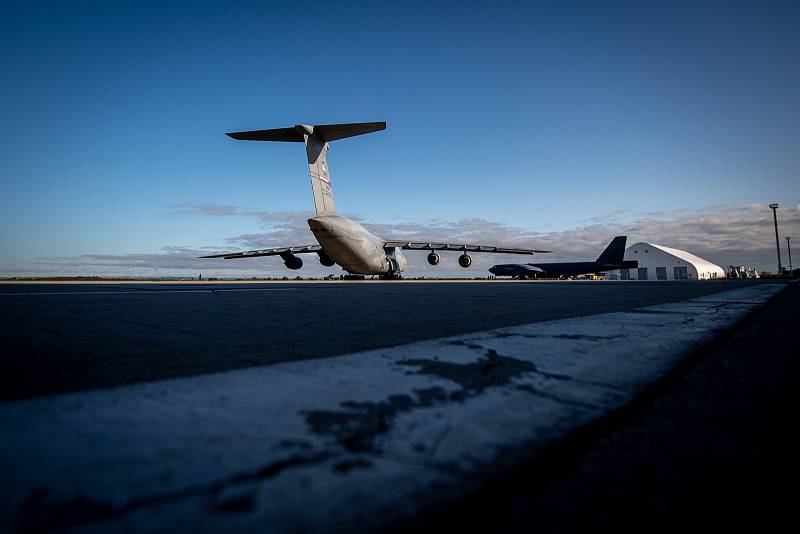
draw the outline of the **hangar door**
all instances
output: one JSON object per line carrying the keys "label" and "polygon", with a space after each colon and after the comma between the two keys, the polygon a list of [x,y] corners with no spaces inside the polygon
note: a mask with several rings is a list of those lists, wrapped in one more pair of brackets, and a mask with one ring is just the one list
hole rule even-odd
{"label": "hangar door", "polygon": [[674,279],[679,280],[683,280],[688,279],[688,268],[686,267],[674,267]]}

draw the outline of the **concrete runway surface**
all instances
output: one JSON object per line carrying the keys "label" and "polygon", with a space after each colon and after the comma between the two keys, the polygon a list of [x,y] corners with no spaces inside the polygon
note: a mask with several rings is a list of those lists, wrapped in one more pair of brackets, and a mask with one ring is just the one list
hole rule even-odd
{"label": "concrete runway surface", "polygon": [[71,528],[138,530],[352,531],[458,524],[461,518],[485,528],[548,525],[530,503],[541,500],[526,488],[530,481],[547,482],[579,442],[583,445],[621,411],[641,403],[655,385],[697,361],[697,354],[728,335],[770,302],[781,301],[782,283],[718,281],[706,283],[492,283],[177,285],[0,285],[4,358],[11,375],[3,377],[6,396],[0,410],[0,530]]}
{"label": "concrete runway surface", "polygon": [[800,283],[794,283],[745,321],[693,355],[654,387],[623,409],[570,436],[568,440],[495,476],[475,493],[433,513],[426,521],[416,518],[414,527],[429,531],[451,528],[457,524],[468,525],[471,531],[564,533],[569,532],[679,532],[685,529],[708,532],[780,532],[796,520],[796,494],[791,487],[800,474],[799,439],[795,426],[798,408],[796,376],[800,375],[800,344],[795,340],[800,323]]}
{"label": "concrete runway surface", "polygon": [[502,327],[623,310],[692,298],[744,286],[752,282],[749,281],[673,282],[382,283],[164,284],[30,284],[0,285],[0,335],[4,372],[0,374],[0,401],[171,378],[329,356]]}

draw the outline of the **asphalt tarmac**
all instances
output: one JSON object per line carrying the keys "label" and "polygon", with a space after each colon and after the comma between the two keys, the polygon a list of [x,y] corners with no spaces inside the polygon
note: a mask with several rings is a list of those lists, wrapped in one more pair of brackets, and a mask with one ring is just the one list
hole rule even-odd
{"label": "asphalt tarmac", "polygon": [[800,283],[796,282],[734,329],[691,356],[689,360],[630,405],[577,432],[529,462],[521,463],[484,486],[480,491],[414,526],[423,531],[467,525],[471,531],[519,532],[675,532],[687,529],[714,532],[773,532],[783,530],[796,519],[796,493],[791,489],[800,472],[797,450],[800,444],[795,427],[797,408],[798,345],[793,336],[799,325]]}
{"label": "asphalt tarmac", "polygon": [[[799,286],[736,280],[708,282],[508,283],[425,283],[0,285],[0,342],[3,348],[2,401],[2,450],[4,507],[0,524],[23,530],[103,525],[114,530],[148,530],[195,524],[211,530],[251,530],[266,523],[286,532],[321,524],[351,532],[357,524],[379,526],[376,515],[398,530],[460,528],[494,531],[575,531],[676,530],[686,525],[729,530],[774,530],[792,520],[791,493],[782,489],[798,474],[792,425],[797,357],[789,334],[795,330]],[[50,393],[90,390],[78,395],[41,397]],[[151,382],[107,390],[96,387]],[[412,345],[408,342],[462,334]],[[685,300],[724,291],[708,299]]]}
{"label": "asphalt tarmac", "polygon": [[0,376],[0,401],[202,374],[304,359],[319,358],[507,326],[616,311],[693,298],[758,282],[733,280],[701,282],[580,282],[346,283],[172,284],[70,285],[24,284],[0,285],[0,337],[4,371]]}

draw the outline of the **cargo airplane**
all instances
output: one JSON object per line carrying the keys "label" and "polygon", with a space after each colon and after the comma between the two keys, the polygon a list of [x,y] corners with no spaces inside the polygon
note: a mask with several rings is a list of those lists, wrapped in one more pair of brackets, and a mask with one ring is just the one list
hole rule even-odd
{"label": "cargo airplane", "polygon": [[535,263],[495,265],[488,271],[497,276],[510,276],[517,279],[540,278],[565,278],[582,274],[599,273],[611,270],[633,268],[638,268],[638,260],[623,261],[627,236],[616,236],[597,259],[598,260],[590,262]]}
{"label": "cargo airplane", "polygon": [[386,240],[371,233],[355,220],[337,215],[327,161],[327,153],[330,142],[354,136],[380,131],[386,128],[386,122],[313,125],[294,125],[295,127],[231,133],[226,134],[236,140],[292,142],[301,142],[305,144],[316,211],[316,216],[308,219],[308,224],[318,244],[284,247],[209,255],[201,258],[215,258],[234,259],[264,256],[280,256],[289,269],[300,269],[304,262],[297,254],[316,253],[322,266],[338,265],[351,274],[378,275],[387,278],[396,278],[406,269],[406,260],[401,250],[428,250],[427,260],[430,265],[437,265],[440,261],[439,251],[461,251],[457,264],[467,269],[473,261],[468,253],[481,252],[531,255],[550,251],[541,250],[455,243],[444,243],[398,240]]}

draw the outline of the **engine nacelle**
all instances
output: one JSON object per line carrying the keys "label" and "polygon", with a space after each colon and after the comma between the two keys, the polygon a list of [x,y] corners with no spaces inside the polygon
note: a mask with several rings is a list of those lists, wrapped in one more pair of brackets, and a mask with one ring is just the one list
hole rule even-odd
{"label": "engine nacelle", "polygon": [[471,266],[472,261],[471,257],[467,254],[465,253],[460,256],[459,255],[458,261],[459,265],[463,268],[467,268]]}
{"label": "engine nacelle", "polygon": [[284,262],[287,268],[294,270],[297,270],[303,267],[303,259],[297,256],[294,257]]}
{"label": "engine nacelle", "polygon": [[427,255],[427,260],[430,265],[438,265],[440,261],[440,256],[434,251]]}
{"label": "engine nacelle", "polygon": [[280,253],[280,255],[283,260],[286,267],[293,270],[299,270],[303,265],[303,260],[299,257],[295,255],[289,250],[284,250],[286,251]]}
{"label": "engine nacelle", "polygon": [[319,261],[321,265],[328,267],[334,266],[336,262],[322,250],[316,252],[319,257]]}

